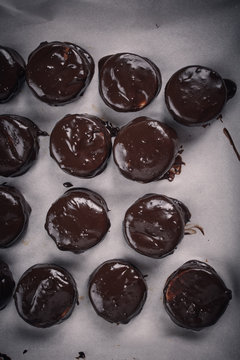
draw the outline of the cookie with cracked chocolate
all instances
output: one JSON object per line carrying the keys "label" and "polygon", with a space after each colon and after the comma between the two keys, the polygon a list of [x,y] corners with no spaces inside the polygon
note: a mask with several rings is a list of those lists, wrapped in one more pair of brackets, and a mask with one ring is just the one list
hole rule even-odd
{"label": "cookie with cracked chocolate", "polygon": [[99,92],[104,102],[111,108],[117,111],[122,112],[138,111],[147,106],[159,93],[162,84],[160,70],[151,60],[132,53],[119,53],[110,56],[106,56],[99,61]]}
{"label": "cookie with cracked chocolate", "polygon": [[15,177],[24,174],[32,165],[35,160],[36,160],[39,148],[38,136],[46,136],[46,133],[41,131],[32,121],[27,118],[21,116],[8,114],[4,115],[0,115],[0,176],[10,177],[9,176]]}
{"label": "cookie with cracked chocolate", "polygon": [[140,312],[145,302],[147,294],[147,287],[144,279],[141,273],[137,268],[126,261],[118,259],[112,259],[114,260],[109,260],[100,265],[91,275],[89,281],[89,297],[94,309],[99,316],[112,323],[118,323],[126,324],[135,316]]}
{"label": "cookie with cracked chocolate", "polygon": [[145,183],[163,178],[174,163],[178,151],[177,140],[177,134],[171,127],[157,120],[142,116],[133,120],[121,128],[116,137],[114,142],[113,153],[115,162],[122,175],[129,179]]}
{"label": "cookie with cracked chocolate", "polygon": [[72,175],[82,177],[93,177],[101,173],[105,168],[110,155],[112,146],[111,141],[111,135],[107,128],[107,125],[100,119],[92,115],[86,114],[76,114],[72,115],[67,115],[57,123],[52,131],[50,138],[50,155],[57,163],[62,170]]}
{"label": "cookie with cracked chocolate", "polygon": [[72,43],[66,42],[52,41],[54,42],[42,42],[29,56],[26,71],[26,79],[29,86],[35,96],[42,101],[55,106],[66,104],[76,100],[81,96],[82,96],[92,79],[94,72],[94,62],[91,56],[88,52],[77,45]]}
{"label": "cookie with cracked chocolate", "polygon": [[215,324],[223,313],[224,313],[232,296],[231,290],[226,287],[223,281],[214,269],[206,263],[196,260],[190,260],[184,264],[169,276],[167,280],[163,291],[164,297],[163,301],[167,312],[171,319],[178,325],[185,328],[195,330],[200,330],[208,326]]}
{"label": "cookie with cracked chocolate", "polygon": [[6,307],[10,300],[12,296],[14,290],[15,284],[13,277],[8,265],[0,259],[0,310],[4,309]]}
{"label": "cookie with cracked chocolate", "polygon": [[4,248],[10,246],[21,237],[27,228],[29,216],[31,212],[31,208],[20,191],[15,188],[11,186],[5,185],[0,185],[0,248]]}
{"label": "cookie with cracked chocolate", "polygon": [[232,97],[232,92],[227,89],[224,79],[215,71],[203,66],[194,65],[182,68],[172,75],[165,88],[165,100],[168,110],[176,121],[184,125],[191,126],[199,126],[207,123],[218,116],[221,112],[228,98]]}
{"label": "cookie with cracked chocolate", "polygon": [[25,63],[23,59],[17,51],[11,48],[7,47],[0,46],[0,103],[4,103],[7,102],[19,92],[22,86],[25,79]]}
{"label": "cookie with cracked chocolate", "polygon": [[18,283],[14,294],[14,298],[17,311],[21,318],[29,324],[36,327],[44,328],[59,324],[68,318],[71,314],[76,303],[78,294],[75,281],[70,273],[66,269],[54,264],[36,264],[28,269],[21,277]]}
{"label": "cookie with cracked chocolate", "polygon": [[154,258],[161,258],[174,252],[174,251],[184,235],[184,228],[186,223],[190,220],[191,214],[185,205],[178,200],[163,195],[155,194],[148,194],[138,199],[138,200],[127,209],[123,223],[123,230],[126,241],[132,248],[141,254]]}
{"label": "cookie with cracked chocolate", "polygon": [[97,193],[87,189],[81,188],[72,188],[52,204],[47,214],[45,228],[60,250],[71,251],[75,253],[81,253],[98,244],[105,236],[110,227],[110,222],[107,213],[108,209],[105,200]]}

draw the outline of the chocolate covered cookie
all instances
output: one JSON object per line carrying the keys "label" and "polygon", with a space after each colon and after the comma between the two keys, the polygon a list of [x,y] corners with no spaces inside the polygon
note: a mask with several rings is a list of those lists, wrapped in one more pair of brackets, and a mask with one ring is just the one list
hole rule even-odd
{"label": "chocolate covered cookie", "polygon": [[170,276],[167,280],[163,292],[165,309],[172,320],[178,325],[185,328],[195,330],[200,330],[205,327],[212,325],[217,322],[220,317],[225,311],[232,296],[230,291],[225,285],[223,281],[213,268],[206,263],[196,260],[192,260],[185,263],[172,274]]}
{"label": "chocolate covered cookie", "polygon": [[13,176],[11,177],[22,175],[31,167],[37,156],[39,148],[38,136],[44,136],[47,134],[41,131],[32,121],[27,118],[21,116],[8,114],[6,115],[0,115],[0,176],[6,176],[4,177]]}
{"label": "chocolate covered cookie", "polygon": [[109,157],[111,153],[111,135],[107,128],[102,120],[94,116],[87,114],[75,115],[67,115],[56,124],[50,136],[50,155],[57,163],[62,170],[72,175],[82,177],[92,177],[97,175],[105,169]]}
{"label": "chocolate covered cookie", "polygon": [[182,202],[164,195],[152,194],[148,194],[138,199],[127,211],[123,223],[123,230],[126,241],[132,248],[141,254],[154,258],[161,258],[172,253],[178,244],[184,236],[184,226],[190,219],[191,215],[188,209]]}
{"label": "chocolate covered cookie", "polygon": [[17,311],[24,321],[33,326],[41,328],[45,328],[57,324],[59,324],[70,316],[74,308],[78,295],[75,281],[70,273],[65,269],[59,266],[52,264],[38,264],[31,267],[23,274],[18,283],[14,294],[14,298]]}
{"label": "chocolate covered cookie", "polygon": [[187,66],[174,73],[167,83],[165,90],[165,100],[168,110],[176,121],[184,125],[191,126],[203,125],[207,123],[218,116],[222,110],[227,100],[228,94],[224,79],[215,71],[203,66]]}
{"label": "chocolate covered cookie", "polygon": [[0,185],[0,248],[4,248],[10,246],[23,235],[27,227],[28,223],[29,216],[31,212],[31,208],[21,193],[15,188],[11,186],[4,185]]}
{"label": "chocolate covered cookie", "polygon": [[23,59],[18,52],[13,49],[6,47],[0,46],[0,103],[4,103],[7,102],[18,93],[25,79],[25,63]]}
{"label": "chocolate covered cookie", "polygon": [[99,91],[103,100],[108,106],[117,111],[122,112],[137,111],[142,109],[148,105],[159,93],[162,84],[160,71],[156,65],[151,60],[132,53],[119,53],[102,58],[99,62]]}
{"label": "chocolate covered cookie", "polygon": [[178,149],[177,144],[177,134],[172,128],[159,121],[143,116],[133,120],[121,128],[115,139],[113,151],[114,160],[120,171],[126,178],[145,183],[160,179],[166,174],[173,164],[177,154]]}
{"label": "chocolate covered cookie", "polygon": [[117,259],[109,260],[100,265],[91,275],[89,281],[89,297],[94,309],[99,316],[110,322],[120,324],[118,323],[126,324],[135,316],[140,312],[145,302],[147,294],[147,289],[145,281],[140,271],[135,267],[126,261]]}
{"label": "chocolate covered cookie", "polygon": [[45,42],[41,43],[29,56],[26,72],[26,79],[30,88],[36,97],[50,105],[63,105],[76,100],[84,93],[93,76],[94,70],[94,62],[91,56],[88,52],[77,45],[67,42],[54,41],[49,43]]}
{"label": "chocolate covered cookie", "polygon": [[15,283],[11,272],[8,265],[0,259],[0,310],[4,309],[6,307],[10,300],[12,296],[15,285]]}
{"label": "chocolate covered cookie", "polygon": [[110,227],[110,222],[107,215],[108,208],[104,199],[98,194],[90,190],[81,188],[72,188],[52,204],[47,214],[45,228],[60,250],[71,251],[75,253],[81,253],[87,250],[97,244],[103,239]]}

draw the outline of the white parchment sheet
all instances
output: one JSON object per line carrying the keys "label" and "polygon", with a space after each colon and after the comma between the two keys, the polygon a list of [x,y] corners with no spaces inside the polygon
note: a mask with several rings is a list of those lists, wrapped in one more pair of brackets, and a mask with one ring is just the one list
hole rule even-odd
{"label": "white parchment sheet", "polygon": [[[36,99],[25,84],[20,94],[10,102],[0,106],[0,114],[10,113],[30,117],[41,129],[50,133],[56,122],[68,113],[89,113],[121,126],[136,117],[144,115],[163,121],[175,128],[184,147],[182,173],[171,183],[166,180],[145,184],[133,182],[120,175],[111,157],[107,169],[97,177],[90,179],[82,179],[65,174],[49,156],[49,137],[40,138],[40,150],[38,159],[32,168],[22,176],[6,179],[9,184],[18,187],[32,207],[28,230],[22,240],[10,248],[0,250],[0,255],[10,266],[16,282],[27,268],[37,263],[46,262],[56,263],[65,267],[71,272],[77,282],[80,300],[71,317],[63,323],[48,329],[37,329],[25,323],[18,315],[13,301],[0,314],[0,353],[6,353],[14,360],[29,359],[74,360],[82,350],[89,360],[238,360],[240,356],[239,338],[240,328],[240,232],[239,219],[240,197],[239,193],[240,175],[240,164],[227,138],[223,133],[224,126],[229,130],[238,149],[240,149],[240,92],[224,107],[223,122],[217,120],[206,128],[187,128],[176,124],[167,112],[163,95],[166,82],[174,72],[184,66],[195,64],[209,66],[217,71],[225,78],[231,78],[240,86],[239,58],[240,42],[240,2],[232,0],[164,0],[152,1],[68,0],[62,1],[0,0],[0,44],[17,49],[27,62],[28,55],[43,41],[67,41],[75,43],[88,50],[95,60],[96,68],[94,77],[84,96],[76,102],[60,107],[52,107]],[[197,259],[208,262],[219,274],[233,293],[233,298],[225,313],[216,325],[196,333],[177,327],[166,314],[162,302],[162,290],[167,277],[186,261],[192,259]],[[122,233],[122,222],[126,209],[138,198],[149,192],[163,193],[185,202],[192,214],[191,223],[201,225],[205,233],[204,237],[199,231],[194,235],[184,237],[174,254],[159,260],[144,257],[127,246]],[[45,216],[52,202],[66,191],[63,185],[67,180],[75,186],[85,187],[100,193],[105,199],[110,209],[111,228],[105,239],[98,245],[81,255],[60,252],[44,229]],[[103,102],[98,92],[98,60],[104,56],[118,52],[131,52],[150,58],[161,69],[163,84],[161,92],[149,106],[137,113],[118,113],[108,108]],[[143,274],[147,274],[148,296],[143,311],[127,325],[113,325],[97,316],[90,303],[87,294],[87,284],[90,273],[103,261],[116,257],[127,259],[139,267]]]}

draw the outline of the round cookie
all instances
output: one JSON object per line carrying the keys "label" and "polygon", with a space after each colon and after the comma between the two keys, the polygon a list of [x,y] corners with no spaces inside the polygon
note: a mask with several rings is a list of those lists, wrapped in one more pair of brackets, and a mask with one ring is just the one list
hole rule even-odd
{"label": "round cookie", "polygon": [[160,71],[154,63],[148,59],[135,54],[127,53],[119,53],[102,58],[99,62],[99,92],[104,102],[111,108],[117,111],[122,112],[138,111],[147,106],[159,93],[162,84]]}
{"label": "round cookie", "polygon": [[0,261],[0,310],[4,309],[6,307],[10,300],[12,296],[15,285],[15,281],[14,280],[11,272],[7,264],[1,260]]}
{"label": "round cookie", "polygon": [[229,302],[232,296],[231,290],[227,289],[223,281],[212,267],[205,263],[197,260],[190,260],[177,269],[167,280],[163,291],[164,297],[163,301],[167,312],[171,319],[178,325],[185,328],[195,330],[200,330],[205,327],[212,325],[217,322],[226,309]]}
{"label": "round cookie", "polygon": [[207,123],[218,116],[222,110],[227,100],[227,90],[224,81],[218,73],[204,66],[188,66],[181,69],[174,73],[167,83],[165,90],[165,100],[168,110],[176,121],[184,125],[191,126],[196,126],[203,125]]}
{"label": "round cookie", "polygon": [[145,281],[142,275],[138,269],[126,261],[117,259],[109,260],[100,265],[91,275],[89,281],[89,297],[94,309],[99,316],[112,323],[118,323],[126,324],[135,316],[140,312],[145,302],[147,294],[147,289]]}
{"label": "round cookie", "polygon": [[13,243],[21,237],[27,228],[29,216],[31,212],[31,208],[21,193],[15,188],[11,186],[4,185],[0,185],[0,248],[10,247]]}
{"label": "round cookie", "polygon": [[190,219],[191,215],[185,205],[179,201],[168,197],[164,195],[152,194],[148,194],[138,199],[127,211],[123,223],[123,230],[126,241],[132,248],[141,254],[154,258],[161,258],[172,253],[178,244],[184,236],[184,226]]}
{"label": "round cookie", "polygon": [[52,204],[47,214],[45,228],[60,250],[71,251],[75,253],[81,253],[96,245],[103,239],[110,227],[110,222],[107,215],[108,208],[104,199],[98,194],[90,190],[81,188],[72,188]]}
{"label": "round cookie", "polygon": [[19,92],[25,79],[25,63],[21,56],[13,49],[6,47],[0,46],[0,103],[4,103],[7,102]]}
{"label": "round cookie", "polygon": [[88,114],[76,114],[74,115],[67,115],[57,123],[52,131],[50,138],[50,155],[57,163],[62,170],[72,175],[82,177],[94,177],[103,171],[107,165],[107,162],[110,155],[112,146],[111,141],[111,135],[103,121],[96,117]]}
{"label": "round cookie", "polygon": [[47,134],[41,131],[32,121],[24,117],[16,115],[8,115],[0,115],[0,176],[6,176],[4,177],[13,176],[11,177],[22,175],[31,167],[37,156],[39,148],[38,136],[44,136]]}
{"label": "round cookie", "polygon": [[143,116],[133,120],[121,128],[115,139],[113,150],[114,160],[120,171],[126,178],[145,183],[161,179],[171,167],[174,162],[178,150],[177,145],[177,134],[172,128],[159,121]]}
{"label": "round cookie", "polygon": [[57,324],[59,324],[70,316],[74,308],[78,295],[75,281],[69,272],[65,269],[59,266],[52,264],[36,264],[28,269],[21,277],[17,285],[14,295],[15,303],[18,313],[24,321],[33,326],[41,328],[45,328]]}
{"label": "round cookie", "polygon": [[75,44],[64,42],[55,41],[50,43],[46,42],[41,43],[29,56],[26,72],[26,79],[30,88],[36,97],[50,105],[63,105],[76,100],[84,93],[92,78],[94,73],[94,62],[90,54],[80,47]]}

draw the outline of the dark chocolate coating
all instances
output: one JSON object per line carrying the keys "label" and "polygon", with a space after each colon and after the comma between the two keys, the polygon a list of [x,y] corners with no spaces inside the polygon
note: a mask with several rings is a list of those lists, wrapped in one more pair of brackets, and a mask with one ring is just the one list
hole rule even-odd
{"label": "dark chocolate coating", "polygon": [[147,194],[136,201],[126,212],[123,224],[123,230],[126,241],[133,249],[142,254],[154,258],[161,258],[172,253],[184,235],[184,226],[190,219],[191,215],[186,206],[179,201],[168,197],[164,195],[152,194]]}
{"label": "dark chocolate coating", "polygon": [[14,280],[11,272],[8,265],[0,259],[0,310],[4,309],[6,307],[10,300],[12,296],[15,285],[15,281]]}
{"label": "dark chocolate coating", "polygon": [[8,115],[0,115],[0,176],[11,177],[18,176],[25,173],[32,165],[36,159],[39,149],[38,136],[46,134],[41,132],[37,126],[30,120],[24,117],[16,115]]}
{"label": "dark chocolate coating", "polygon": [[0,103],[4,103],[7,102],[19,92],[24,81],[25,77],[25,63],[21,56],[13,49],[6,47],[0,46]]}
{"label": "dark chocolate coating", "polygon": [[225,105],[227,98],[227,90],[224,81],[218,73],[206,67],[196,65],[192,66],[188,66],[181,69],[172,75],[167,84],[165,90],[165,100],[168,110],[176,121],[184,125],[191,126],[197,126],[205,124],[219,115]]}
{"label": "dark chocolate coating", "polygon": [[11,360],[11,358],[5,354],[0,353],[0,360]]}
{"label": "dark chocolate coating", "polygon": [[75,281],[70,273],[65,269],[59,266],[52,264],[36,264],[28,269],[21,277],[18,283],[14,294],[14,298],[17,311],[24,321],[33,326],[41,328],[45,328],[57,324],[59,324],[70,316],[74,308],[78,295]]}
{"label": "dark chocolate coating", "polygon": [[130,179],[145,183],[162,178],[171,167],[174,162],[177,152],[177,134],[173,129],[157,120],[146,117],[140,117],[133,120],[123,127],[120,130],[115,139],[113,151],[114,160],[120,171],[124,176]]}
{"label": "dark chocolate coating", "polygon": [[11,186],[4,185],[0,185],[0,248],[4,248],[10,246],[17,240],[21,238],[27,227],[28,223],[29,216],[31,212],[31,208],[21,193],[15,188]]}
{"label": "dark chocolate coating", "polygon": [[103,239],[110,227],[110,222],[107,215],[107,205],[104,199],[98,194],[90,190],[81,188],[73,188],[64,193],[58,200],[53,203],[47,214],[45,228],[60,250],[64,250],[71,251],[75,253],[81,253],[96,245]]}
{"label": "dark chocolate coating", "polygon": [[237,91],[237,84],[233,81],[229,79],[224,79],[224,81],[227,91],[227,101],[233,98],[235,95]]}
{"label": "dark chocolate coating", "polygon": [[223,281],[212,267],[205,263],[197,260],[190,260],[177,269],[167,280],[163,292],[165,309],[172,320],[178,325],[182,327],[194,330],[200,330],[205,327],[212,325],[217,322],[226,309],[229,302],[232,296],[231,290],[227,289]]}
{"label": "dark chocolate coating", "polygon": [[82,177],[93,177],[102,172],[105,168],[109,157],[111,153],[111,134],[107,129],[103,121],[94,116],[86,114],[67,115],[57,123],[52,131],[50,138],[50,155],[57,163],[62,170],[72,175]]}
{"label": "dark chocolate coating", "polygon": [[84,93],[92,78],[94,73],[94,62],[90,54],[80,47],[75,44],[67,42],[61,42],[55,41],[50,43],[46,42],[41,43],[29,56],[26,72],[26,79],[29,86],[35,96],[44,102],[54,106],[67,104],[78,99]]}
{"label": "dark chocolate coating", "polygon": [[117,259],[109,260],[100,265],[91,275],[89,281],[89,298],[97,314],[106,320],[112,323],[119,323],[126,324],[135,316],[140,312],[145,302],[147,294],[147,287],[144,279],[140,271],[135,267],[126,261]]}
{"label": "dark chocolate coating", "polygon": [[138,111],[142,109],[150,103],[158,94],[161,88],[162,81],[160,72],[157,66],[151,61],[138,55],[129,53],[119,53],[102,58],[99,62],[99,91],[103,100],[108,106],[117,111],[122,112]]}

